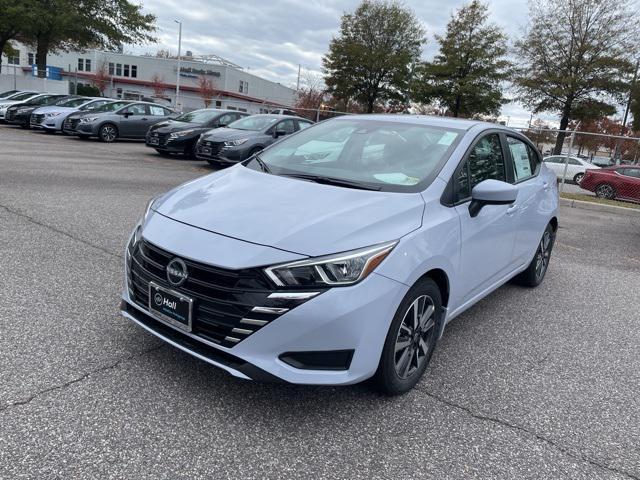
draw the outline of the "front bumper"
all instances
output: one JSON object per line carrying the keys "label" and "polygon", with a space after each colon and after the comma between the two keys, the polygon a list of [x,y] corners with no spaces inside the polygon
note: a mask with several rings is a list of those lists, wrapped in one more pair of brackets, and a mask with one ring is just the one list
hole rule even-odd
{"label": "front bumper", "polygon": [[85,123],[79,122],[76,127],[74,133],[78,135],[89,135],[96,136],[98,129],[98,125],[93,123]]}
{"label": "front bumper", "polygon": [[[408,286],[374,273],[362,282],[353,286],[332,288],[282,314],[236,344],[228,347],[209,342],[193,332],[186,332],[150,315],[149,310],[135,301],[126,285],[123,293],[122,314],[158,337],[191,354],[223,369],[235,376],[246,379],[278,381],[300,384],[346,385],[360,382],[374,375],[377,369],[385,338],[397,307],[408,290]],[[347,370],[297,368],[279,357],[292,352],[345,352],[352,352]],[[230,246],[235,250],[245,249],[251,259],[256,246],[238,240],[224,239],[219,242],[234,242],[233,246],[223,243],[217,245],[218,236],[180,224],[166,246],[158,245],[177,256],[192,258],[186,251],[175,247],[175,238],[206,237],[209,246],[218,245],[218,249],[207,248],[209,252],[218,250],[225,252]],[[151,239],[147,239],[145,229],[143,237],[157,245],[162,241],[153,234],[160,231],[158,224],[151,232]],[[164,226],[173,230],[176,222],[164,219],[172,224]]]}
{"label": "front bumper", "polygon": [[172,153],[186,153],[190,151],[197,140],[197,136],[195,137],[181,138],[169,140],[167,134],[161,137],[159,136],[153,138],[150,136],[146,136],[145,142],[146,146],[160,151]]}
{"label": "front bumper", "polygon": [[28,126],[30,121],[30,113],[28,114],[15,114],[11,115],[11,118],[5,118],[6,122],[10,124],[17,125],[24,125]]}
{"label": "front bumper", "polygon": [[30,127],[34,129],[38,129],[55,131],[62,130],[62,119],[58,119],[57,117],[51,117],[39,116],[31,115],[30,122]]}

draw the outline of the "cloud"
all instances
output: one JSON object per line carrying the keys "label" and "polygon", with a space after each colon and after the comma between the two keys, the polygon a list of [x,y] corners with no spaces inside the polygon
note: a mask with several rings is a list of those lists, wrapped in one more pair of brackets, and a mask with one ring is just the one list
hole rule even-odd
{"label": "cloud", "polygon": [[[126,49],[138,53],[153,52],[161,48],[177,53],[177,19],[183,22],[182,52],[189,50],[198,55],[215,53],[247,69],[252,73],[286,85],[295,86],[299,67],[315,72],[321,72],[321,57],[326,53],[331,38],[338,33],[341,15],[346,11],[354,11],[360,0],[271,0],[267,1],[247,0],[146,0],[144,4],[145,11],[155,14],[158,20],[158,44],[133,47]],[[425,59],[432,57],[438,50],[433,35],[443,33],[451,14],[467,2],[463,0],[405,0],[404,4],[413,10],[426,29],[428,39],[423,55]],[[527,0],[494,0],[489,3],[491,21],[499,25],[513,38],[520,34],[526,23]],[[515,104],[510,104],[502,111],[513,121],[524,124],[529,120],[529,113]]]}

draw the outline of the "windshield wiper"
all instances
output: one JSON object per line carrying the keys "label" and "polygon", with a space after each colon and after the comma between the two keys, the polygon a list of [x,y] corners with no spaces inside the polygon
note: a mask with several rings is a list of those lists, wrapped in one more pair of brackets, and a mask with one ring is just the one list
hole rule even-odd
{"label": "windshield wiper", "polygon": [[380,186],[369,185],[354,181],[324,176],[319,176],[308,174],[288,173],[284,173],[279,175],[310,181],[321,184],[339,186],[349,188],[376,191],[382,190]]}
{"label": "windshield wiper", "polygon": [[263,172],[267,173],[271,173],[271,171],[267,164],[261,159],[259,155],[256,155],[252,158],[258,162]]}

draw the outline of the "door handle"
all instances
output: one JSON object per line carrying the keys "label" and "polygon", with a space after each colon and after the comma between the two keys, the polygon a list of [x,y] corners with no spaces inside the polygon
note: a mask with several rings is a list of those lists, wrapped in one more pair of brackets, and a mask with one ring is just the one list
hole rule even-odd
{"label": "door handle", "polygon": [[513,204],[508,207],[505,214],[510,215],[516,212],[519,208],[517,205]]}

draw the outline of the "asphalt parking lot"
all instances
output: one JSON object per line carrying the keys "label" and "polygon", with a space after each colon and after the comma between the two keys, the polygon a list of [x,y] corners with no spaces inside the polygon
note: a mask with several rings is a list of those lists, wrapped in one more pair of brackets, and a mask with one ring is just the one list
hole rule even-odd
{"label": "asphalt parking lot", "polygon": [[545,283],[534,291],[507,284],[449,325],[423,381],[409,394],[391,399],[374,393],[367,385],[337,388],[269,385],[240,381],[165,344],[120,317],[118,308],[123,279],[123,252],[126,239],[150,197],[211,170],[200,162],[161,158],[139,142],[107,144],[0,127],[0,478],[68,479],[217,478],[343,478],[640,479],[640,218],[563,208],[557,243]]}

